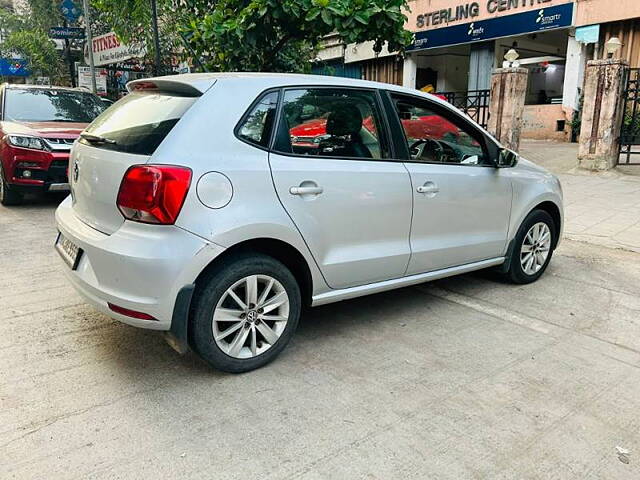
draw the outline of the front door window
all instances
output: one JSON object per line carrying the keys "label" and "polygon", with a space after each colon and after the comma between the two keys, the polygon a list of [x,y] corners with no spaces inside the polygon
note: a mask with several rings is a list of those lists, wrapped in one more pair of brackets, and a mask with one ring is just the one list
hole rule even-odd
{"label": "front door window", "polygon": [[404,131],[411,159],[418,162],[427,163],[466,164],[479,165],[487,162],[481,143],[474,137],[474,133],[467,128],[463,127],[435,111],[428,105],[421,102],[414,102],[401,99],[396,99],[394,103]]}

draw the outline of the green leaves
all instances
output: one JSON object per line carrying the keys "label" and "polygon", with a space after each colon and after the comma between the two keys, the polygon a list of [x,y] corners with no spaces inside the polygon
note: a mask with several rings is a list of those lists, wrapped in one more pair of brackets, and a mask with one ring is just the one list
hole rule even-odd
{"label": "green leaves", "polygon": [[[49,39],[47,34],[48,22],[55,20],[55,16],[49,18],[38,8],[34,8],[30,15],[26,16],[11,13],[6,10],[0,10],[0,25],[3,32],[3,40],[0,44],[0,57],[6,57],[10,58],[17,55],[28,60],[29,68],[37,75],[51,77],[55,82],[62,76],[63,68],[60,56],[56,50],[54,42]],[[34,7],[39,7],[38,2],[34,2]]]}
{"label": "green leaves", "polygon": [[[403,27],[406,18],[403,12],[407,7],[407,0],[157,0],[161,19],[161,38],[172,38],[179,32],[188,38],[188,48],[177,48],[178,52],[184,57],[194,54],[213,71],[309,71],[310,60],[316,56],[318,47],[324,36],[336,32],[347,43],[373,40],[377,46],[386,43],[393,49],[401,49],[410,42],[410,37]],[[106,16],[109,22],[114,22],[116,32],[126,40],[141,37],[151,44],[146,37],[149,33],[148,0],[91,0]],[[129,27],[132,23],[143,27],[134,31]]]}
{"label": "green leaves", "polygon": [[332,26],[332,18],[330,13],[329,10],[325,9],[324,8],[321,12],[321,16],[324,23],[330,26],[331,24]]}
{"label": "green leaves", "polygon": [[305,17],[305,21],[309,22],[314,20],[315,19],[320,15],[321,11],[319,8],[315,8],[311,10],[310,10]]}

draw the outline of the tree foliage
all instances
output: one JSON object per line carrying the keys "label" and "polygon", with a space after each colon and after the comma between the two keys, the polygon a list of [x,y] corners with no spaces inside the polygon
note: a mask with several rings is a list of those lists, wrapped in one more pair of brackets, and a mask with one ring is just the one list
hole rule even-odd
{"label": "tree foliage", "polygon": [[[19,14],[13,13],[7,9],[0,9],[0,23],[2,30],[2,42],[0,42],[0,57],[5,58],[20,57],[28,60],[29,67],[33,74],[51,77],[54,81],[59,79],[62,75],[62,64],[60,56],[56,50],[54,42],[48,38],[48,29],[56,20],[54,10],[40,7],[46,7],[46,3],[41,0],[32,0],[36,7],[27,14]],[[53,5],[52,0],[47,3]]]}
{"label": "tree foliage", "polygon": [[[99,20],[97,33],[106,33],[113,30],[124,43],[133,44],[145,44],[147,53],[145,57],[141,62],[151,64],[154,56],[154,47],[150,1],[146,0],[92,0],[92,6],[99,13],[91,18],[94,23]],[[181,17],[187,14],[186,8],[177,11],[172,0],[157,0],[158,18],[159,16],[160,46],[164,65],[171,65],[179,54],[180,39],[177,33]]]}
{"label": "tree foliage", "polygon": [[[157,0],[160,22],[163,57],[167,58],[167,52],[180,52],[184,57],[196,56],[212,71],[303,71],[307,69],[322,37],[333,32],[338,33],[346,43],[372,40],[378,52],[386,42],[391,50],[400,50],[411,41],[411,35],[404,30],[406,0]],[[144,41],[151,53],[152,46],[150,10],[148,0],[94,0],[93,4],[102,14],[102,20],[111,25],[123,41],[133,42]]]}
{"label": "tree foliage", "polygon": [[194,51],[203,58],[211,68],[222,71],[235,70],[278,71],[290,70],[292,57],[301,66],[309,60],[309,55],[318,45],[323,36],[334,32],[339,34],[345,43],[373,41],[375,51],[379,52],[386,42],[390,50],[400,50],[411,41],[410,33],[404,30],[406,0],[220,0],[210,6],[208,1],[184,0],[199,12],[180,28],[187,35]]}

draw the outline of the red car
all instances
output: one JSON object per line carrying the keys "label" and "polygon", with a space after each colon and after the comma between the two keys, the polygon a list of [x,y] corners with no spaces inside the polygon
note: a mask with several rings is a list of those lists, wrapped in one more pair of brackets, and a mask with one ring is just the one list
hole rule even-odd
{"label": "red car", "polygon": [[[426,138],[437,139],[449,139],[459,136],[459,129],[453,124],[442,117],[434,115],[420,117],[401,119],[403,125],[407,136],[409,140],[414,140]],[[299,149],[306,148],[310,150],[317,149],[321,140],[327,137],[326,132],[326,118],[319,118],[310,120],[290,129],[290,133],[292,144]],[[375,135],[375,126],[370,116],[363,120],[363,126],[368,130]]]}
{"label": "red car", "polygon": [[21,203],[24,193],[50,191],[65,191],[69,189],[67,176],[69,152],[74,141],[89,123],[104,110],[105,106],[99,97],[88,92],[69,88],[3,84],[0,88],[0,204],[5,205],[15,205]]}

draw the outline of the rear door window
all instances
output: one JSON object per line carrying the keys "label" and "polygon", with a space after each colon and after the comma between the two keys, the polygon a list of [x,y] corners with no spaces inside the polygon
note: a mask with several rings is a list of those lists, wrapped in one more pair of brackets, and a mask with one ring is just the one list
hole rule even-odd
{"label": "rear door window", "polygon": [[87,136],[80,141],[99,148],[140,155],[152,155],[157,148],[190,107],[194,104],[198,97],[178,96],[171,94],[159,92],[136,92],[128,95],[109,108],[92,123],[85,132]]}
{"label": "rear door window", "polygon": [[376,93],[369,90],[333,88],[311,88],[309,89],[293,89],[285,91],[279,130],[275,148],[279,152],[297,155],[342,158],[377,159],[388,158],[389,154],[380,115]]}

